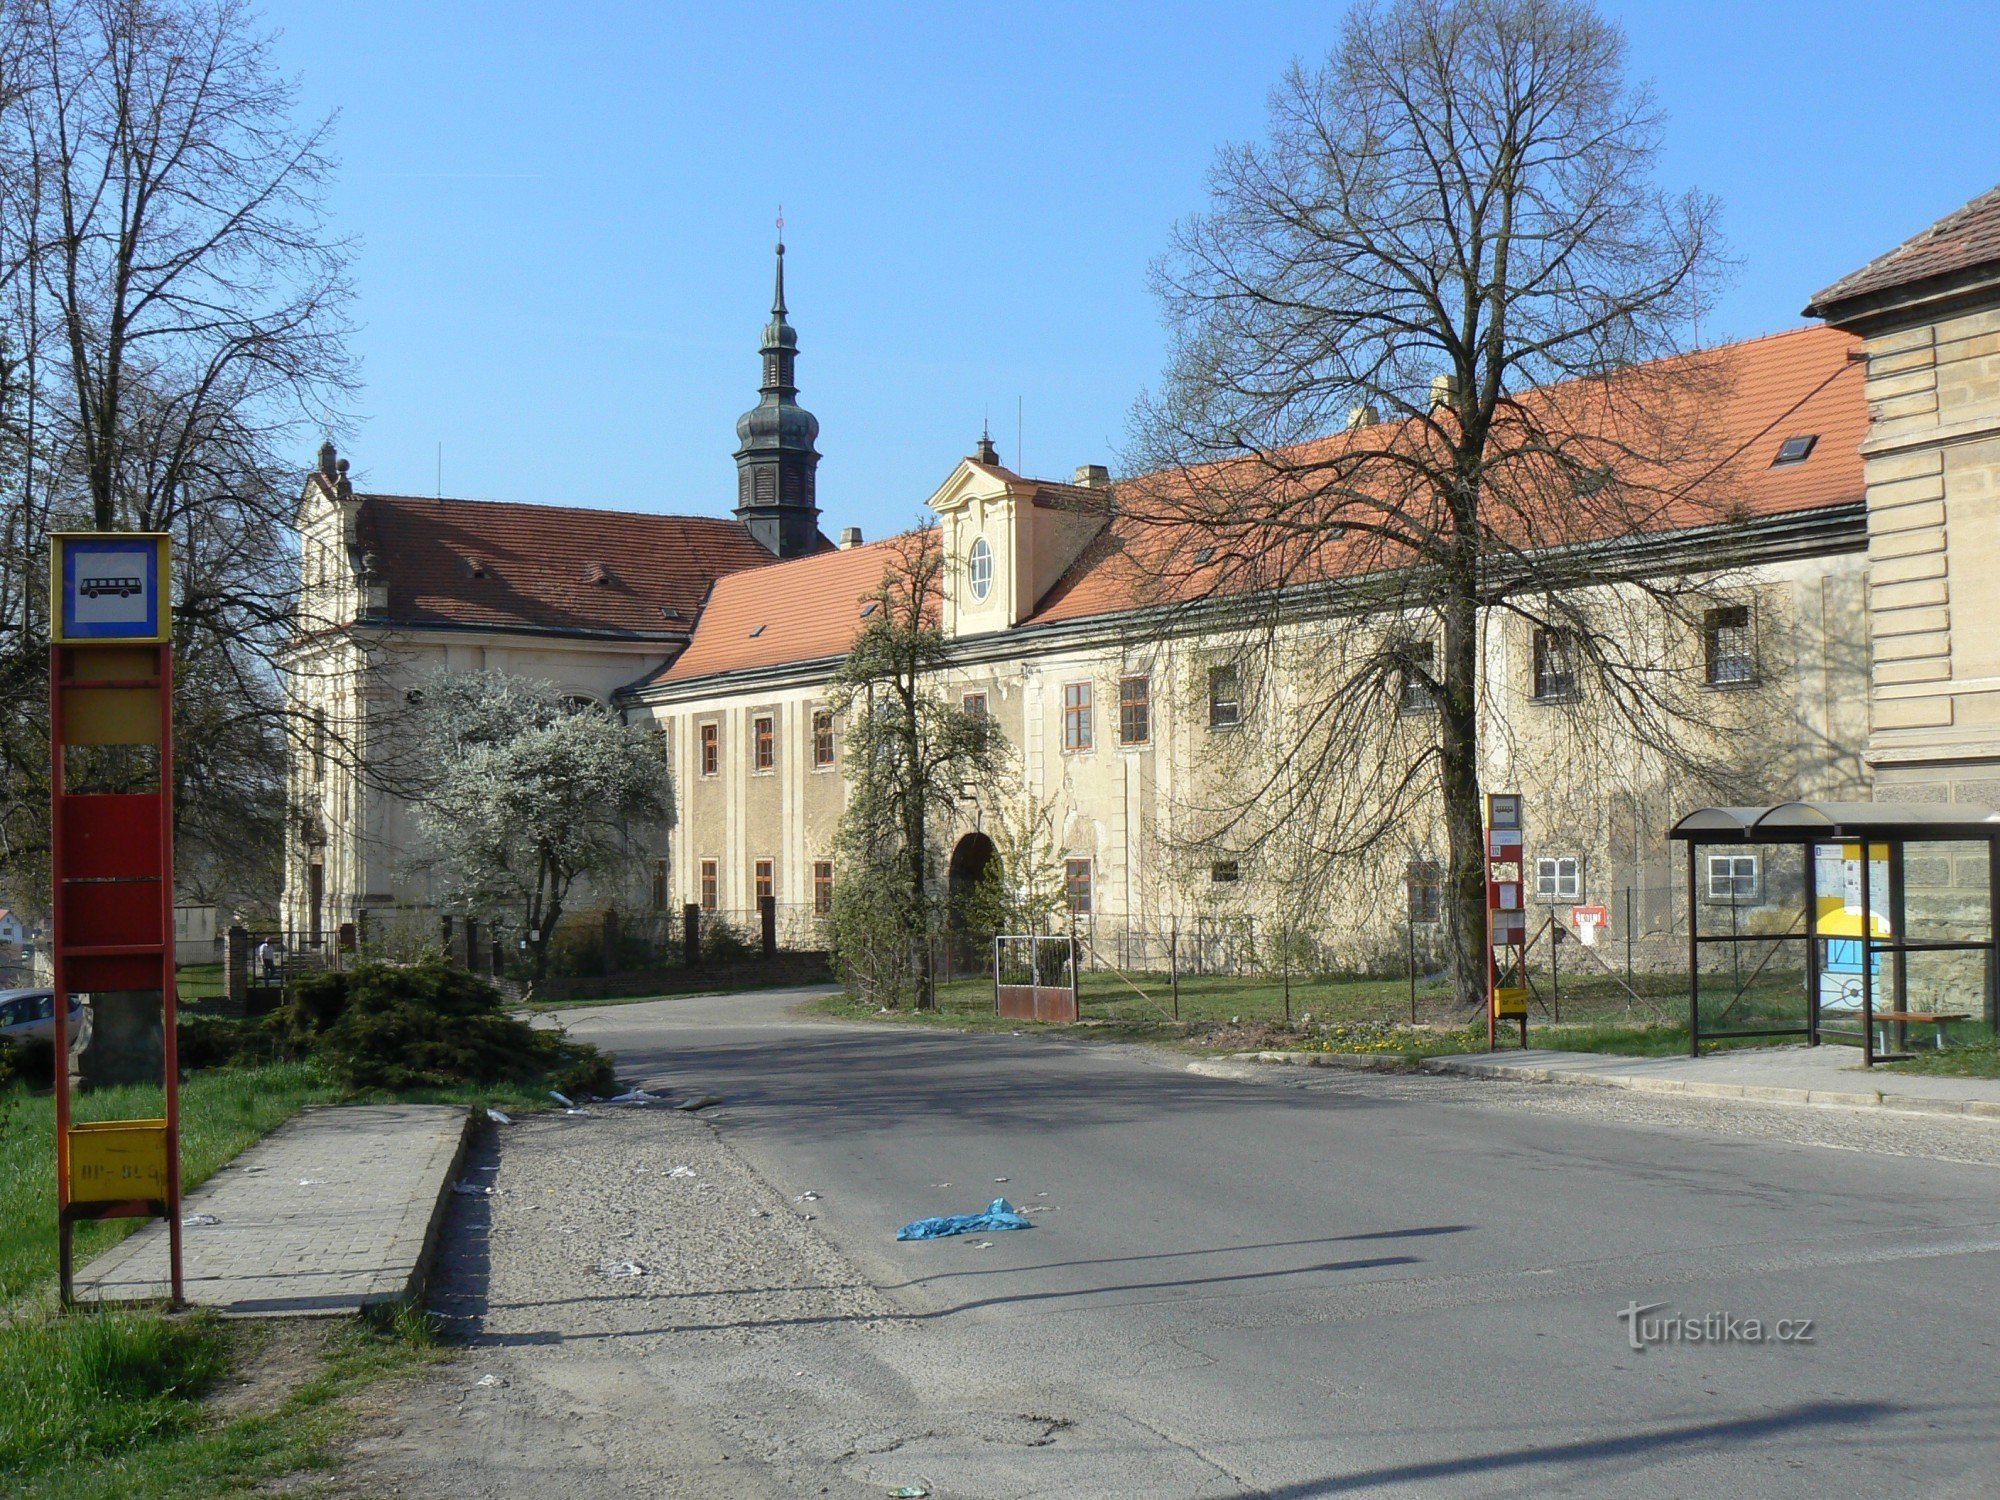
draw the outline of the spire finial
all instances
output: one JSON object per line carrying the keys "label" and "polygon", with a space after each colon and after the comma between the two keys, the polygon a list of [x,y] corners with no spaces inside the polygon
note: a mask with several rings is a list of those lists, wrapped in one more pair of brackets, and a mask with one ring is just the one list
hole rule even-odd
{"label": "spire finial", "polygon": [[982,432],[974,457],[982,463],[997,467],[999,463],[999,456],[990,434],[990,422],[982,421]]}
{"label": "spire finial", "polygon": [[775,317],[782,319],[787,313],[784,295],[784,260],[785,248],[783,240],[784,220],[782,208],[780,204],[776,221],[778,237],[776,248],[776,275],[774,301],[772,312]]}

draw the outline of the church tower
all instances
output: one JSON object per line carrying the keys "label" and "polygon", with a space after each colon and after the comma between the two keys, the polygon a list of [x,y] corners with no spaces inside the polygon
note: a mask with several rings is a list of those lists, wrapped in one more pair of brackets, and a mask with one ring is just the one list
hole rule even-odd
{"label": "church tower", "polygon": [[815,475],[820,456],[813,445],[819,431],[816,417],[797,404],[794,368],[798,335],[788,322],[784,293],[783,240],[776,247],[776,285],[771,320],[763,330],[761,401],[736,422],[740,446],[734,456],[739,472],[739,499],[735,514],[755,539],[780,559],[801,556],[814,551],[819,539]]}

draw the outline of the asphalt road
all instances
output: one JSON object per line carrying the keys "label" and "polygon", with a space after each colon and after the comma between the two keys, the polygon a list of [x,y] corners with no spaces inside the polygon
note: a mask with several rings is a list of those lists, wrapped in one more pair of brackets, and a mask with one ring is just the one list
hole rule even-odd
{"label": "asphalt road", "polygon": [[[2000,1128],[1805,1110],[1633,1101],[1603,1091],[1271,1068],[1245,1079],[1197,1076],[1180,1057],[1146,1049],[797,1020],[784,996],[669,1001],[572,1013],[573,1034],[616,1050],[624,1075],[726,1098],[720,1135],[786,1198],[814,1190],[818,1226],[919,1330],[894,1356],[907,1380],[996,1413],[1048,1418],[1047,1436],[993,1481],[992,1493],[1255,1495],[1992,1495],[2000,1492],[2000,1177]],[[1811,1320],[1811,1342],[1680,1342],[1634,1350],[1620,1309],[1662,1303],[1648,1317]],[[897,1244],[895,1227],[918,1216],[975,1209],[999,1194],[1024,1207],[1036,1228],[967,1241]],[[942,1457],[939,1493],[981,1493],[980,1478]]]}

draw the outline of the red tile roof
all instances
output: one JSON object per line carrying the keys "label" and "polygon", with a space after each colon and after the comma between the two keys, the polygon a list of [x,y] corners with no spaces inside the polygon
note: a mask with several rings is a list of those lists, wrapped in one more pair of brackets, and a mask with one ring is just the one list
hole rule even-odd
{"label": "red tile roof", "polygon": [[[1860,341],[1846,332],[1818,325],[1706,351],[1702,379],[1714,387],[1704,415],[1700,474],[1659,476],[1646,489],[1651,512],[1638,522],[1647,531],[1661,531],[1802,510],[1864,498],[1860,447],[1868,422],[1860,365],[1849,357]],[[1212,563],[1188,546],[1193,527],[1186,504],[1173,498],[1182,481],[1166,477],[1163,503],[1150,504],[1145,481],[1127,481],[1116,518],[1038,604],[1033,624],[1110,614],[1156,602],[1177,602],[1249,586],[1260,575],[1296,583],[1351,574],[1381,565],[1381,549],[1313,541],[1313,555],[1282,559],[1234,555],[1225,536]],[[1588,517],[1523,517],[1531,545],[1582,540]],[[1805,461],[1772,468],[1778,446],[1788,436],[1809,434],[1818,438]],[[1589,388],[1579,383],[1536,394],[1560,403]],[[1386,427],[1366,430],[1371,449],[1394,440]],[[1326,439],[1325,452],[1331,457],[1353,438]],[[1270,532],[1244,538],[1246,547],[1266,547]]]}
{"label": "red tile roof", "polygon": [[878,590],[888,569],[900,563],[902,538],[891,539],[778,563],[718,580],[689,646],[655,681],[671,681],[844,655],[862,627],[862,599]]}
{"label": "red tile roof", "polygon": [[1827,307],[1875,293],[1899,289],[1921,281],[2000,262],[2000,187],[1994,188],[1816,294],[1806,311],[1810,316],[1824,316]]}
{"label": "red tile roof", "polygon": [[503,502],[361,494],[357,535],[388,584],[388,618],[397,624],[554,630],[637,636],[678,635],[691,629],[712,584],[730,574],[775,565],[772,556],[734,519],[667,515]]}

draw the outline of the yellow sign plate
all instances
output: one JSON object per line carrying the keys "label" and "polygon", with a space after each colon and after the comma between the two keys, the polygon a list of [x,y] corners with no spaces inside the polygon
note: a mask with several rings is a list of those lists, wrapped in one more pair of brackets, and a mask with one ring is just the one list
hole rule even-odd
{"label": "yellow sign plate", "polygon": [[1496,1017],[1521,1017],[1527,1015],[1528,990],[1524,987],[1496,987],[1493,994],[1493,1012]]}
{"label": "yellow sign plate", "polygon": [[167,1122],[163,1120],[93,1122],[75,1125],[69,1130],[69,1200],[76,1203],[96,1203],[132,1200],[166,1200],[168,1189]]}

